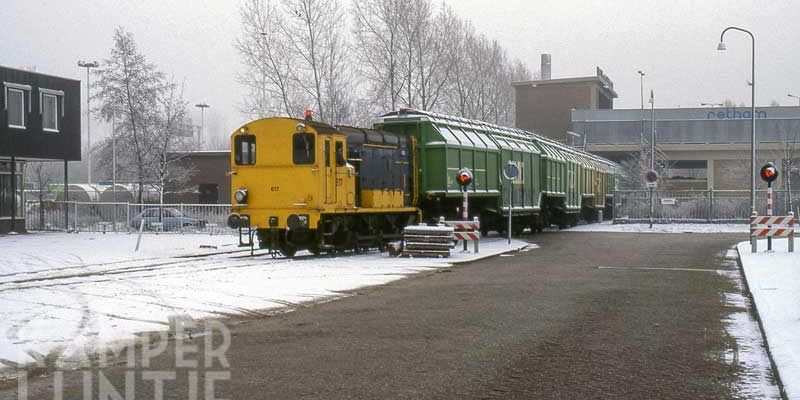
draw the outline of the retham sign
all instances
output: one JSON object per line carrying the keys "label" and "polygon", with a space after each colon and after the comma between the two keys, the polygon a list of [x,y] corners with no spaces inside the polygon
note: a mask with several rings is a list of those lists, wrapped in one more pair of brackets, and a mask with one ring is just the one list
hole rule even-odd
{"label": "retham sign", "polygon": [[[710,111],[706,114],[707,119],[751,119],[752,115],[750,110],[742,111],[737,110],[732,108],[725,108],[725,111]],[[755,110],[755,117],[764,119],[767,118],[767,112],[765,111]]]}

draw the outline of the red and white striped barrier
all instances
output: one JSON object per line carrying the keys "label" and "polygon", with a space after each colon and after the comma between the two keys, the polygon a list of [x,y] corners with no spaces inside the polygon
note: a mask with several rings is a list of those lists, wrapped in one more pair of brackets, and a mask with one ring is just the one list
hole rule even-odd
{"label": "red and white striped barrier", "polygon": [[459,232],[457,231],[453,233],[453,238],[456,240],[464,240],[479,241],[480,239],[480,233],[478,232]]}
{"label": "red and white striped barrier", "polygon": [[454,228],[453,236],[453,240],[463,241],[464,251],[467,251],[468,245],[467,241],[472,241],[475,254],[479,252],[480,230],[480,222],[477,217],[472,221],[447,221],[441,216],[439,220],[439,225]]}
{"label": "red and white striped barrier", "polygon": [[[750,226],[751,248],[753,253],[757,252],[757,239],[765,237],[769,239],[774,238],[788,238],[788,248],[789,252],[794,252],[794,232],[795,220],[794,213],[790,212],[788,216],[756,216],[755,213],[750,217]],[[768,200],[768,211],[770,207],[770,203]]]}
{"label": "red and white striped barrier", "polygon": [[440,224],[445,226],[452,227],[457,230],[467,231],[465,230],[479,231],[480,227],[479,221],[450,221],[440,220]]}

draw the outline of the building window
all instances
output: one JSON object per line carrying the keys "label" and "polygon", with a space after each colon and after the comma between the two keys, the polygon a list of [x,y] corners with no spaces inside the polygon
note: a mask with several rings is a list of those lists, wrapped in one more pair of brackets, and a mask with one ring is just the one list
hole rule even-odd
{"label": "building window", "polygon": [[58,96],[51,94],[42,94],[42,121],[44,130],[50,132],[58,132]]}
{"label": "building window", "polygon": [[8,118],[8,127],[15,128],[25,129],[25,92],[22,90],[11,88],[7,88],[6,99],[6,107]]}
{"label": "building window", "polygon": [[246,135],[244,136],[237,136],[235,139],[235,145],[234,160],[237,165],[256,165],[256,138],[252,135]]}

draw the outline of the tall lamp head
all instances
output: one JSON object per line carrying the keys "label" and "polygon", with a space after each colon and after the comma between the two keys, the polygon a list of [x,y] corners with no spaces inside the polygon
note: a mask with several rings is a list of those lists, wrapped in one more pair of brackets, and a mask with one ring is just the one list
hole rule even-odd
{"label": "tall lamp head", "polygon": [[717,50],[722,51],[726,50],[727,49],[725,43],[721,41],[720,41],[717,47]]}

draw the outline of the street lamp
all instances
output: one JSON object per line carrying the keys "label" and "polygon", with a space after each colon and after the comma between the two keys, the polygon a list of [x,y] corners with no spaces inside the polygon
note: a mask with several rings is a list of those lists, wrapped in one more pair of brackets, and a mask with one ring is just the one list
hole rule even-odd
{"label": "street lamp", "polygon": [[791,94],[787,94],[788,97],[794,98],[798,100],[798,106],[800,106],[800,96],[798,96]]}
{"label": "street lamp", "polygon": [[756,119],[755,106],[755,41],[754,36],[750,31],[736,27],[727,27],[721,32],[720,39],[717,49],[721,51],[726,50],[726,46],[724,42],[724,34],[730,30],[736,30],[747,34],[751,37],[752,45],[751,72],[751,159],[751,164],[750,168],[751,176],[751,191],[750,195],[751,199],[751,213],[756,212],[755,201],[755,197],[756,173],[755,169],[756,165],[756,138],[755,123]]}
{"label": "street lamp", "polygon": [[641,119],[640,140],[644,138],[644,99],[643,78],[645,75],[644,71],[638,70],[637,72],[640,76],[640,88],[641,106],[640,121]]}
{"label": "street lamp", "polygon": [[90,96],[90,69],[99,67],[99,63],[95,61],[90,62],[86,62],[79,60],[77,64],[80,67],[86,68],[87,74],[87,99],[86,97],[87,105],[87,145],[88,171],[87,182],[90,186],[92,182],[92,158],[91,135],[91,119]]}
{"label": "street lamp", "polygon": [[211,106],[205,103],[206,102],[202,102],[197,104],[194,106],[201,109],[201,121],[200,132],[199,136],[198,141],[202,143],[203,132],[204,128],[204,109],[209,108]]}

